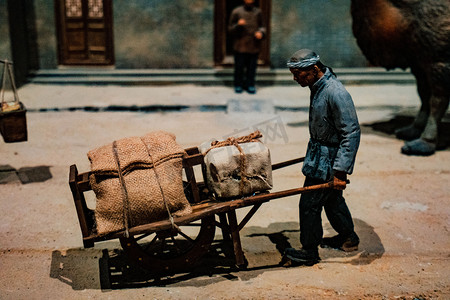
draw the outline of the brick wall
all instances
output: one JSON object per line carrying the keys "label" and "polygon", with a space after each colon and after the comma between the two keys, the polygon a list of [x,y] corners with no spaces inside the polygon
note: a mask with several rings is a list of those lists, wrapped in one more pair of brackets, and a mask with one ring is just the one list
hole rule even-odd
{"label": "brick wall", "polygon": [[12,60],[11,50],[11,46],[10,41],[7,8],[6,0],[0,0],[0,59],[5,59]]}
{"label": "brick wall", "polygon": [[[214,0],[113,0],[114,53],[115,52],[116,69],[165,68],[212,68],[214,64],[213,60],[214,46]],[[272,68],[284,68],[286,61],[292,53],[301,48],[314,49],[321,55],[323,62],[333,67],[364,67],[368,64],[357,46],[351,30],[350,0],[272,0],[270,57]],[[39,61],[40,69],[57,68],[57,42],[53,0],[34,0]],[[9,48],[5,9],[0,9],[0,56],[6,55]],[[6,6],[6,0],[0,0],[0,8]]]}
{"label": "brick wall", "polygon": [[280,1],[274,0],[272,3],[272,34],[271,49],[272,65],[276,67],[284,67],[287,59],[297,50],[303,48],[307,48],[312,49],[319,53],[324,63],[334,67],[363,67],[367,66],[367,62],[359,49],[353,36],[351,27],[350,0],[284,0]]}
{"label": "brick wall", "polygon": [[204,68],[213,66],[213,29],[214,1],[202,0],[143,1],[133,0],[115,0],[114,5],[114,33],[116,64],[116,68]]}

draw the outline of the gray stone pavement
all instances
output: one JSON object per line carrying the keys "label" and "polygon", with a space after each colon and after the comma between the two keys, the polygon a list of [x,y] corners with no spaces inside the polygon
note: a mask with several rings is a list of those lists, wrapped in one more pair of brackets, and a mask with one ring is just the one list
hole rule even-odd
{"label": "gray stone pavement", "polygon": [[[354,174],[345,193],[361,240],[361,251],[345,256],[332,250],[321,249],[322,263],[312,268],[277,268],[280,255],[272,238],[283,234],[292,246],[299,247],[298,232],[297,196],[265,203],[241,232],[244,250],[249,261],[250,271],[218,273],[153,285],[144,283],[137,288],[110,290],[101,284],[99,266],[102,250],[113,251],[120,248],[117,241],[99,243],[92,249],[83,249],[80,230],[68,183],[69,165],[76,163],[80,171],[90,170],[86,154],[91,149],[124,137],[142,135],[153,130],[173,131],[182,147],[196,146],[212,138],[220,139],[260,129],[271,151],[272,161],[276,162],[304,155],[308,138],[307,128],[309,91],[296,85],[260,87],[255,95],[235,94],[230,87],[186,85],[154,86],[101,86],[28,84],[19,89],[20,99],[28,109],[27,116],[29,140],[23,143],[0,144],[0,227],[0,299],[42,299],[50,297],[61,299],[120,299],[124,298],[185,299],[283,299],[287,298],[376,299],[426,295],[425,299],[444,299],[450,296],[449,239],[449,210],[450,152],[447,148],[430,157],[410,157],[399,154],[402,143],[391,134],[396,118],[410,120],[420,106],[415,85],[347,85],[354,100],[363,130],[363,135]],[[303,178],[297,167],[274,173],[274,191],[301,186]],[[332,235],[333,231],[324,216],[325,235]],[[33,177],[33,170],[42,176]],[[242,217],[245,211],[239,211],[237,216]],[[91,206],[94,200],[88,197]]]}
{"label": "gray stone pavement", "polygon": [[[124,106],[139,106],[160,105],[165,106],[184,105],[188,106],[211,105],[226,105],[228,100],[235,99],[244,101],[249,100],[271,100],[275,106],[288,107],[307,107],[309,102],[309,90],[296,85],[270,86],[260,87],[255,95],[250,95],[246,93],[234,94],[232,88],[225,86],[175,85],[153,86],[127,86],[101,85],[97,86],[89,85],[48,85],[28,84],[20,89],[19,96],[28,109],[35,110],[43,108],[50,109],[54,108],[97,107],[105,107],[113,105]],[[356,107],[383,106],[419,107],[419,100],[414,85],[382,84],[384,85],[350,85],[346,87],[353,96]]]}

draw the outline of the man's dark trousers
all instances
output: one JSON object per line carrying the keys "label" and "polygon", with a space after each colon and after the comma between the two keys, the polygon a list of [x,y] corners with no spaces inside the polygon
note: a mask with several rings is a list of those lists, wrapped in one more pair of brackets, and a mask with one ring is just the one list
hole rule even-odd
{"label": "man's dark trousers", "polygon": [[[322,240],[323,234],[322,221],[321,217],[322,207],[324,208],[327,217],[334,230],[343,237],[349,237],[354,231],[354,226],[352,217],[343,197],[343,191],[334,189],[322,189],[305,193],[301,195],[299,206],[300,222],[300,241],[304,249],[317,249]],[[324,181],[314,179],[307,177],[303,186],[310,186],[325,183]]]}
{"label": "man's dark trousers", "polygon": [[234,86],[239,87],[246,88],[255,86],[255,80],[257,64],[258,54],[244,53],[234,53],[234,61],[235,65],[234,70]]}

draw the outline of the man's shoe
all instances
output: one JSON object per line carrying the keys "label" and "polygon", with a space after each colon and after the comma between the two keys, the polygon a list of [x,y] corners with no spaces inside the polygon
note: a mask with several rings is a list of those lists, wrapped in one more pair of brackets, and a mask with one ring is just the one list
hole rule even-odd
{"label": "man's shoe", "polygon": [[344,240],[340,235],[336,235],[332,237],[325,237],[322,239],[322,243],[319,245],[323,248],[327,248],[340,249],[344,242]]}
{"label": "man's shoe", "polygon": [[359,241],[359,239],[355,239],[357,240],[351,238],[347,238],[344,242],[341,247],[341,251],[342,250],[346,252],[350,252],[359,250],[358,249]]}
{"label": "man's shoe", "polygon": [[317,249],[312,250],[308,250],[304,249],[297,250],[293,248],[287,248],[285,251],[285,256],[293,262],[302,265],[311,266],[319,262],[320,260],[319,254]]}
{"label": "man's shoe", "polygon": [[233,89],[235,89],[235,93],[242,93],[243,92],[243,88],[239,86],[237,86]]}
{"label": "man's shoe", "polygon": [[255,94],[256,92],[256,90],[254,86],[251,86],[247,88],[248,93],[251,94]]}
{"label": "man's shoe", "polygon": [[329,248],[338,249],[347,252],[355,251],[358,250],[359,241],[359,237],[355,233],[350,236],[351,237],[345,238],[341,237],[343,236],[338,235],[331,237],[326,237],[322,239],[322,242],[320,246],[323,248]]}

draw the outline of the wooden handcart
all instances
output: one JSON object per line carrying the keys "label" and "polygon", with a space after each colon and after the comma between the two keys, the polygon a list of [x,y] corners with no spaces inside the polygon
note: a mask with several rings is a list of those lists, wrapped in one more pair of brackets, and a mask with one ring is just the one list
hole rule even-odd
{"label": "wooden handcart", "polygon": [[[222,230],[223,240],[232,243],[235,265],[243,268],[246,264],[243,251],[241,246],[240,231],[264,202],[319,189],[333,188],[333,182],[313,186],[296,188],[275,192],[265,192],[242,198],[225,201],[218,201],[211,197],[207,191],[204,182],[197,181],[194,174],[194,166],[205,164],[203,156],[196,147],[187,149],[183,161],[183,168],[187,179],[184,183],[187,197],[192,207],[192,213],[186,216],[174,218],[175,228],[169,219],[159,221],[130,228],[128,238],[123,231],[100,236],[96,232],[94,217],[94,211],[88,208],[84,193],[91,190],[89,179],[90,172],[78,173],[76,165],[70,166],[69,183],[73,196],[82,234],[84,247],[88,248],[93,247],[95,243],[118,238],[125,253],[132,261],[156,274],[174,273],[188,270],[193,265],[207,252],[214,239],[216,226]],[[299,158],[272,165],[272,171],[288,166],[302,162],[304,158]],[[252,207],[239,223],[236,214],[236,208]]]}

